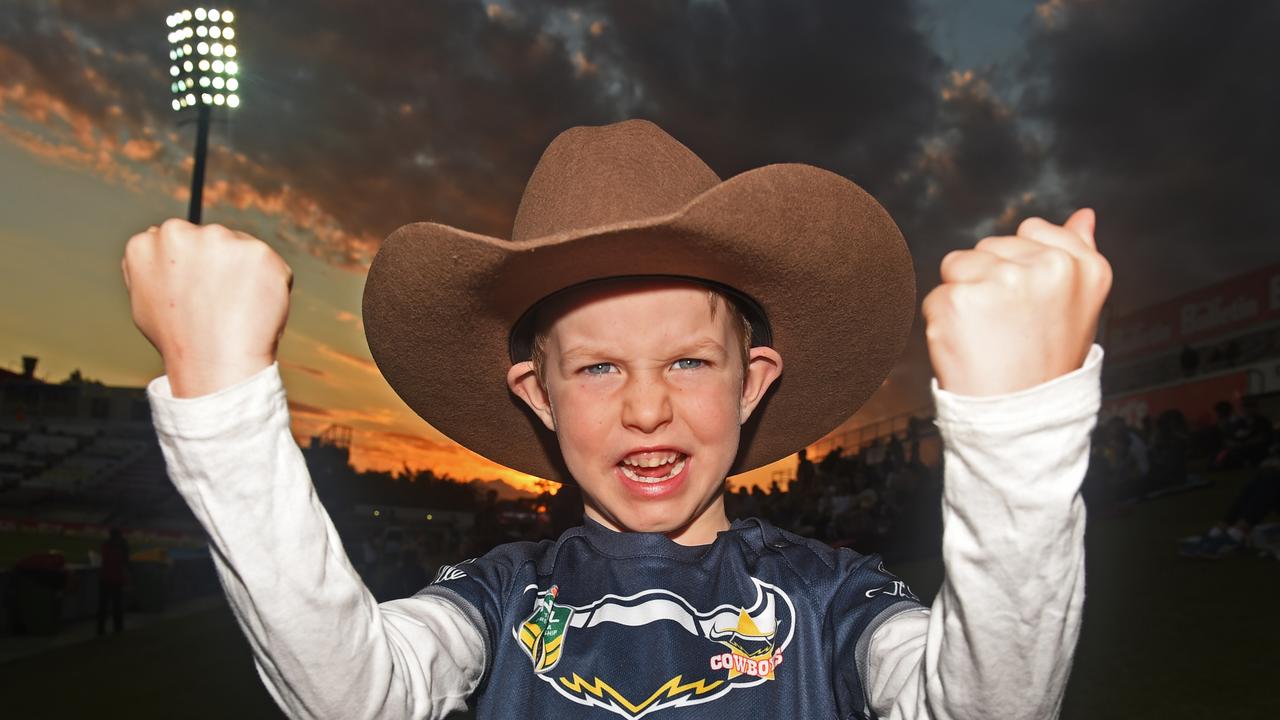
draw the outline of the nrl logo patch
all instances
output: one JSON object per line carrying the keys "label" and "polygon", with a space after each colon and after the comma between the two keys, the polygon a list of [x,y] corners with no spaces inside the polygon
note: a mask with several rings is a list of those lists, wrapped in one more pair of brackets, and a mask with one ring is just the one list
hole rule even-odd
{"label": "nrl logo patch", "polygon": [[567,606],[555,606],[555,600],[558,595],[558,586],[553,586],[539,597],[532,614],[521,623],[516,634],[516,638],[533,662],[534,671],[540,674],[552,669],[558,661],[573,610]]}
{"label": "nrl logo patch", "polygon": [[[530,584],[524,592],[536,592],[532,612],[512,628],[513,635],[529,658],[536,676],[551,685],[559,694],[576,703],[601,708],[633,720],[660,709],[693,705],[712,701],[732,691],[771,682],[782,672],[783,655],[794,634],[795,609],[787,594],[775,586],[750,577],[756,595],[748,606],[726,604],[701,612],[682,596],[663,589],[651,589],[629,596],[607,595],[582,606],[561,605],[558,585],[542,591]],[[636,664],[637,654],[647,656],[650,662]],[[661,647],[662,662],[651,651]]]}

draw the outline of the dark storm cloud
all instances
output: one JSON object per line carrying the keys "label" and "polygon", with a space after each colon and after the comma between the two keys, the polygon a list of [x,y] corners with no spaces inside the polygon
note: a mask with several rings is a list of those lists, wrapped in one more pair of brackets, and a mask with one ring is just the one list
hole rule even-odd
{"label": "dark storm cloud", "polygon": [[[810,162],[848,176],[885,201],[921,257],[937,258],[978,216],[998,213],[1025,172],[1006,173],[998,160],[1016,164],[1021,149],[995,99],[968,86],[945,98],[940,87],[954,85],[918,25],[911,3],[825,2],[509,3],[500,8],[476,2],[384,2],[373,5],[333,1],[304,3],[252,2],[237,8],[244,102],[230,125],[214,126],[207,196],[211,201],[290,215],[295,227],[277,229],[276,237],[317,236],[313,250],[337,264],[359,264],[385,234],[406,221],[429,219],[505,236],[529,171],[547,142],[564,127],[641,116],[655,120],[701,155],[723,177],[769,162]],[[173,132],[176,116],[168,110],[163,18],[173,8],[168,2],[110,3],[64,0],[48,4],[26,4],[8,18],[1,39],[35,68],[37,83],[109,132],[156,136]],[[154,162],[169,168],[175,192],[183,188],[186,127],[174,146],[161,149]],[[100,82],[87,82],[82,73],[88,51],[96,52]],[[333,219],[333,228],[310,220],[317,213]],[[984,173],[979,182],[965,181],[970,171]]]}
{"label": "dark storm cloud", "polygon": [[1058,1],[1042,7],[1040,28],[1028,43],[1027,78],[1033,85],[1026,104],[1051,130],[1050,156],[1061,175],[1063,195],[1099,209],[1099,244],[1116,269],[1112,297],[1118,309],[1165,298],[1176,291],[1212,281],[1280,257],[1274,233],[1280,224],[1280,179],[1275,166],[1280,154],[1280,86],[1273,77],[1280,64],[1280,4],[1269,2],[1198,2],[1191,0],[1140,0],[1120,3]]}
{"label": "dark storm cloud", "polygon": [[[830,169],[856,181],[883,202],[902,228],[917,259],[923,287],[936,282],[936,263],[947,250],[975,243],[974,226],[997,216],[1031,186],[1038,171],[1038,150],[1018,127],[1014,113],[996,97],[983,73],[947,71],[919,25],[918,8],[910,2],[754,2],[560,2],[556,7],[575,14],[592,30],[584,35],[583,53],[623,114],[653,118],[707,161],[723,177],[771,162],[806,162]],[[546,3],[529,4],[526,12],[545,11]]]}
{"label": "dark storm cloud", "polygon": [[626,114],[655,118],[725,177],[770,162],[808,162],[841,172],[875,192],[883,190],[910,159],[922,134],[931,127],[937,102],[935,85],[942,63],[916,25],[912,3],[839,2],[753,2],[565,3],[590,18],[602,21],[598,34],[586,34],[584,52],[599,74],[618,84],[611,90]]}
{"label": "dark storm cloud", "polygon": [[898,207],[909,238],[914,237],[913,247],[922,295],[939,282],[938,269],[942,256],[950,250],[971,247],[979,238],[980,230],[991,232],[1001,228],[1006,217],[1025,217],[1026,204],[1036,198],[1035,184],[1040,171],[1042,148],[1020,127],[1014,110],[997,96],[985,72],[969,71],[951,73],[941,92],[942,101],[936,123],[909,171],[900,176],[887,202]]}
{"label": "dark storm cloud", "polygon": [[[611,119],[590,78],[581,78],[561,40],[509,13],[493,18],[479,2],[405,2],[237,3],[243,104],[231,124],[214,126],[209,174],[210,198],[269,207],[265,198],[282,198],[295,220],[305,220],[310,206],[336,220],[341,230],[320,241],[338,243],[343,235],[382,237],[400,224],[427,218],[505,236],[528,173],[548,140],[570,123],[602,123]],[[3,20],[0,41],[26,62],[30,82],[88,118],[102,133],[152,134],[177,122],[169,108],[165,17],[173,8],[169,2],[143,2],[121,7],[114,3],[66,0],[62,2],[22,4]],[[328,246],[318,253],[341,265],[356,259]],[[92,64],[100,76],[95,82],[83,73]],[[225,188],[212,187],[218,177],[229,183]]]}

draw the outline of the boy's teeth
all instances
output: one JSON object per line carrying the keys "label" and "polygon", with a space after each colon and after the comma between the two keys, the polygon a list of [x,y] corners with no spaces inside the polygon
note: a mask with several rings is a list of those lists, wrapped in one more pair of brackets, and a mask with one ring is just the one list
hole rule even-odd
{"label": "boy's teeth", "polygon": [[657,467],[675,462],[680,457],[680,453],[674,452],[657,452],[655,453],[639,453],[625,458],[621,461],[625,465],[650,468]]}
{"label": "boy's teeth", "polygon": [[670,479],[676,476],[683,470],[686,460],[685,458],[681,458],[668,472],[666,475],[653,477],[643,476],[639,475],[624,463],[619,466],[624,474],[633,481],[650,484],[662,482]]}

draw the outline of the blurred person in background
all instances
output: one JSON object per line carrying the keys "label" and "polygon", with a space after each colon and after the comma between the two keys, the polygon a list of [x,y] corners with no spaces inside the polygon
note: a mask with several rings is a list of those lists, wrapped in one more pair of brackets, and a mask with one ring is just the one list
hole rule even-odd
{"label": "blurred person in background", "polygon": [[1280,511],[1280,443],[1273,443],[1249,481],[1235,499],[1222,520],[1203,534],[1186,538],[1181,543],[1180,554],[1189,557],[1217,559],[1242,552],[1252,547],[1262,555],[1280,559],[1280,545],[1275,534],[1271,532],[1251,534],[1271,512]]}
{"label": "blurred person in background", "polygon": [[128,581],[129,546],[119,527],[112,527],[109,532],[109,536],[100,546],[101,560],[97,616],[97,633],[100,637],[106,633],[106,620],[109,610],[112,616],[114,632],[120,633],[124,628],[123,590]]}

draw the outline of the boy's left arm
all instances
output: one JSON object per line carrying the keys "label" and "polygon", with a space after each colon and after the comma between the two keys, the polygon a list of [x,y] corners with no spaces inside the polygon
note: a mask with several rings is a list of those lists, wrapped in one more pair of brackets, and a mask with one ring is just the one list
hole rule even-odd
{"label": "boy's left arm", "polygon": [[927,340],[936,379],[933,387],[945,461],[943,556],[947,574],[931,611],[899,614],[874,630],[864,671],[868,700],[878,716],[896,718],[1050,718],[1059,711],[1078,634],[1084,582],[1083,551],[1084,508],[1078,491],[1088,462],[1089,439],[1100,401],[1101,347],[1093,343],[1100,311],[1111,285],[1111,267],[1095,248],[1093,211],[1080,210],[1062,227],[1034,218],[1020,225],[1017,236],[986,238],[970,250],[952,252],[942,262],[942,284],[923,301]]}

